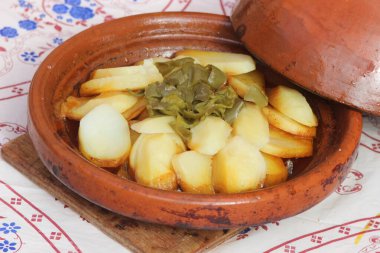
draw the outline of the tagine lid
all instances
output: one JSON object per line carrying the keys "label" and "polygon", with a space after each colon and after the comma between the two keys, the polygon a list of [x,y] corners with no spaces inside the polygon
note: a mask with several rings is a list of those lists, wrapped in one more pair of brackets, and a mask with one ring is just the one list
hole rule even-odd
{"label": "tagine lid", "polygon": [[367,0],[363,1],[352,0],[340,1],[318,0],[305,1],[295,0],[240,0],[230,18],[236,32],[249,51],[260,60],[292,81],[306,89],[319,95],[353,107],[370,114],[380,116],[380,1]]}

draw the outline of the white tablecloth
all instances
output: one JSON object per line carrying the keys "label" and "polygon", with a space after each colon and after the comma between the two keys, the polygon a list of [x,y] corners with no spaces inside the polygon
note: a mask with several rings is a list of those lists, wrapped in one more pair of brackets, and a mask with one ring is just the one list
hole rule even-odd
{"label": "white tablecloth", "polygon": [[[207,12],[229,15],[236,0],[63,0],[1,0],[0,7],[0,146],[12,139],[26,132],[27,95],[30,81],[40,62],[57,46],[65,40],[78,32],[91,26],[111,19],[139,13],[167,11],[194,11]],[[273,223],[250,228],[213,250],[213,252],[282,252],[286,253],[307,252],[340,252],[349,253],[380,252],[380,118],[365,116],[359,156],[351,169],[348,177],[338,190],[321,203],[300,215]],[[67,253],[88,252],[129,252],[125,248],[105,235],[67,207],[26,178],[0,158],[0,252],[63,252]]]}

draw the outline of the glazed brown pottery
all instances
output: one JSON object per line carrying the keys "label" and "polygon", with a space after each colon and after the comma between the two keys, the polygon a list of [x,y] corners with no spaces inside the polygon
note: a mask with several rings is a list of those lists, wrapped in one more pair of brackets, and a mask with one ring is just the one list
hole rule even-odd
{"label": "glazed brown pottery", "polygon": [[[294,215],[307,209],[321,201],[333,191],[344,178],[351,163],[355,157],[361,131],[361,114],[343,105],[327,101],[310,94],[306,95],[319,119],[319,126],[313,158],[295,161],[294,172],[288,181],[277,186],[256,191],[238,194],[201,195],[164,191],[145,187],[121,178],[86,161],[78,152],[72,125],[59,117],[60,104],[69,95],[76,91],[79,85],[89,77],[89,73],[97,68],[127,65],[145,58],[162,55],[169,56],[175,51],[186,48],[236,52],[246,52],[236,36],[229,19],[223,16],[191,13],[167,13],[133,16],[113,21],[93,27],[73,37],[54,50],[40,66],[32,82],[29,98],[29,132],[34,145],[46,167],[61,181],[68,187],[87,199],[110,210],[139,220],[184,227],[217,229],[265,223]],[[264,68],[267,79],[277,83],[286,81],[270,71]]]}
{"label": "glazed brown pottery", "polygon": [[351,106],[374,115],[380,115],[380,1],[372,0],[359,1],[355,0],[338,1],[324,0],[313,0],[309,1],[295,0],[282,1],[278,0],[241,0],[231,19],[240,37],[251,53],[285,76],[309,90],[320,95]]}

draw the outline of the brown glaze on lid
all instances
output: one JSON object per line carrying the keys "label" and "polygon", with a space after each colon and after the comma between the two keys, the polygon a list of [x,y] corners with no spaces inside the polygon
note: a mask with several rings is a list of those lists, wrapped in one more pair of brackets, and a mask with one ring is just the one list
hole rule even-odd
{"label": "brown glaze on lid", "polygon": [[231,18],[234,27],[249,51],[271,67],[301,86],[315,93],[374,115],[380,115],[380,1],[372,0],[359,1],[355,0],[338,1],[322,0],[303,1],[299,0],[289,0],[285,1],[277,0],[241,0],[237,6]]}

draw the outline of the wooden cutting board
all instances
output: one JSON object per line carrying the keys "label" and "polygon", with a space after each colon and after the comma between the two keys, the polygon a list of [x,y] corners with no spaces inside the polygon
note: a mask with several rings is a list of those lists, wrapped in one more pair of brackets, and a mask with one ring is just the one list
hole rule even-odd
{"label": "wooden cutting board", "polygon": [[11,141],[3,146],[2,153],[4,159],[31,180],[54,196],[62,201],[79,214],[106,234],[127,248],[135,252],[150,252],[164,253],[175,252],[203,252],[220,244],[243,230],[243,228],[219,231],[194,230],[174,228],[172,227],[147,223],[135,220],[116,214],[97,206],[77,195],[67,188],[48,172],[40,160],[36,152],[28,135],[26,134]]}

